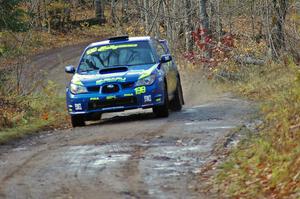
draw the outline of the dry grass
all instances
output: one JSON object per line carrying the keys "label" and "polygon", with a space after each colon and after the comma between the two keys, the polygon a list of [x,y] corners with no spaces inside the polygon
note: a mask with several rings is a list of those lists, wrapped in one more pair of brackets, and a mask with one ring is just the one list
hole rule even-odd
{"label": "dry grass", "polygon": [[283,61],[279,63],[270,63],[266,66],[260,67],[255,66],[242,68],[239,72],[243,74],[244,79],[233,85],[237,92],[252,99],[259,100],[263,104],[261,108],[264,118],[264,124],[259,130],[259,136],[251,137],[246,141],[241,142],[237,148],[233,150],[227,161],[221,167],[222,171],[218,174],[217,181],[222,186],[218,187],[229,197],[257,198],[261,197],[266,198],[296,198],[300,196],[300,175],[299,171],[300,167],[300,69],[288,58],[283,58]]}
{"label": "dry grass", "polygon": [[5,98],[2,98],[3,106],[0,107],[1,112],[0,117],[0,144],[2,144],[13,139],[20,138],[28,134],[42,129],[48,127],[55,125],[55,127],[60,126],[68,126],[69,124],[65,122],[67,118],[67,112],[65,109],[65,101],[64,97],[59,96],[57,92],[57,88],[55,84],[50,81],[47,86],[40,92],[25,96],[14,96],[10,95]]}

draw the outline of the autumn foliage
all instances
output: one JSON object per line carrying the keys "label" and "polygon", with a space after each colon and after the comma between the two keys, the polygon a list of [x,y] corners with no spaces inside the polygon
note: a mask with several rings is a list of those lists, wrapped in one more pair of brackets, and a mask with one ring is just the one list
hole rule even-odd
{"label": "autumn foliage", "polygon": [[[214,67],[230,58],[230,52],[233,50],[234,46],[234,36],[231,34],[226,34],[219,39],[213,38],[211,34],[208,34],[208,30],[199,28],[197,30],[192,32],[191,34],[196,48],[194,51],[184,53],[184,57],[190,62],[193,64],[197,64],[200,65],[204,63],[209,65],[210,67]],[[205,54],[209,54],[211,56],[205,56]]]}

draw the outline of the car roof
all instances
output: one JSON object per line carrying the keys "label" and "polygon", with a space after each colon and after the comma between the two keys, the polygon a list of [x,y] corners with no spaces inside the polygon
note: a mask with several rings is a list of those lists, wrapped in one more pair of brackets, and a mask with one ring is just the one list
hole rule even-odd
{"label": "car roof", "polygon": [[87,48],[99,46],[104,45],[118,43],[124,43],[136,41],[150,41],[151,39],[151,37],[149,36],[145,36],[141,37],[129,37],[125,39],[116,40],[112,40],[108,39],[97,42],[91,43]]}

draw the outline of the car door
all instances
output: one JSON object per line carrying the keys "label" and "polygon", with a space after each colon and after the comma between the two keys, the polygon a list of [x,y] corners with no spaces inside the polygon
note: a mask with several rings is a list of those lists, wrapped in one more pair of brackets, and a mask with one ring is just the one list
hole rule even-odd
{"label": "car door", "polygon": [[[177,89],[177,79],[178,73],[177,68],[174,57],[172,55],[172,61],[168,63],[169,71],[169,80],[170,88],[169,88],[172,93]],[[159,40],[160,43],[164,50],[165,54],[171,54],[168,44],[167,40]]]}
{"label": "car door", "polygon": [[[173,90],[172,81],[171,66],[171,64],[172,66],[171,61],[166,63],[161,63],[161,67],[162,67],[165,73],[165,76],[167,81],[167,85],[168,93],[171,94]],[[155,47],[157,52],[157,56],[158,55],[160,59],[162,57],[160,56],[167,54],[165,50],[161,44],[156,40],[155,41]]]}

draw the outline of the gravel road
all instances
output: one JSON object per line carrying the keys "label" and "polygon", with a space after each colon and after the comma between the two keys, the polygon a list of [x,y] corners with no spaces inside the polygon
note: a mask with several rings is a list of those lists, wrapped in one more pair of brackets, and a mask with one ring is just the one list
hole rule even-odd
{"label": "gravel road", "polygon": [[[11,198],[15,199],[32,198],[85,198],[89,199],[98,198],[204,198],[210,197],[200,193],[194,188],[201,182],[197,181],[197,174],[203,165],[214,158],[213,151],[220,141],[233,129],[246,123],[253,110],[251,103],[236,98],[228,94],[219,92],[200,76],[200,72],[194,71],[183,71],[182,75],[186,104],[181,112],[171,113],[169,118],[161,119],[155,118],[151,111],[145,110],[131,111],[104,115],[104,119],[100,122],[90,123],[87,127],[50,132],[43,132],[15,143],[0,147],[0,198]],[[37,68],[45,74],[46,78],[59,84],[63,94],[67,77],[64,73],[64,66],[68,64],[75,64],[85,44],[50,51],[32,58],[29,66]]]}

